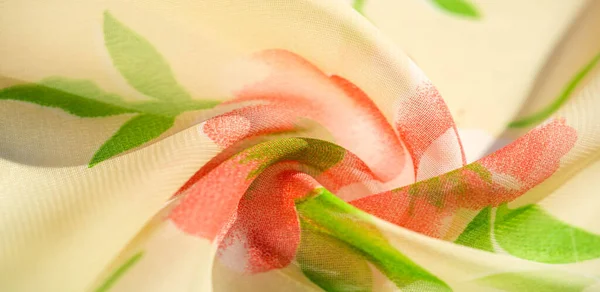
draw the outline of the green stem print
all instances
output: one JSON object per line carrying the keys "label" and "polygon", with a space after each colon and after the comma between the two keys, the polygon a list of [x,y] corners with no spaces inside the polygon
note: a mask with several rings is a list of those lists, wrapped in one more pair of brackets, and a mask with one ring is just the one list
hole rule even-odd
{"label": "green stem print", "polygon": [[555,112],[566,102],[582,80],[594,69],[600,60],[600,53],[599,53],[589,62],[569,81],[567,85],[556,99],[546,107],[535,113],[517,120],[510,123],[508,127],[515,128],[521,128],[535,125],[547,119]]}
{"label": "green stem print", "polygon": [[115,270],[94,292],[104,292],[109,291],[112,286],[131,268],[141,259],[144,253],[142,252],[138,252],[131,257]]}
{"label": "green stem print", "polygon": [[562,222],[549,214],[537,205],[529,205],[510,210],[505,204],[497,208],[493,218],[491,208],[487,208],[481,211],[455,242],[459,244],[493,252],[492,232],[496,243],[505,251],[512,255],[520,258],[538,262],[556,264],[575,263],[600,257],[600,235],[594,234],[577,227]]}
{"label": "green stem print", "polygon": [[70,114],[84,118],[96,118],[127,114],[135,115],[121,127],[114,135],[101,145],[87,165],[91,167],[103,161],[144,144],[158,137],[172,127],[177,116],[186,111],[206,109],[216,106],[219,102],[212,100],[196,100],[178,83],[167,61],[148,41],[121,23],[109,13],[104,12],[104,36],[105,44],[114,65],[129,84],[136,90],[152,99],[144,101],[127,101],[116,95],[105,92],[92,82],[87,80],[77,80],[60,77],[51,77],[34,84],[17,85],[0,90],[0,100],[14,100],[32,103],[46,107],[59,108]]}
{"label": "green stem print", "polygon": [[[319,286],[328,291],[371,291],[372,281],[369,271],[365,259],[373,264],[395,284],[404,291],[451,291],[448,285],[413,262],[393,247],[370,221],[369,216],[351,206],[324,189],[318,189],[315,196],[296,203],[296,208],[298,212],[303,230],[301,235],[302,241],[298,251],[297,260],[304,274]],[[315,254],[314,248],[310,249],[320,243],[324,243],[332,249],[322,250],[323,254]],[[345,264],[340,259],[351,261]],[[320,262],[322,258],[326,258],[326,262]],[[325,274],[322,269],[329,270]],[[352,290],[345,289],[352,287]]]}

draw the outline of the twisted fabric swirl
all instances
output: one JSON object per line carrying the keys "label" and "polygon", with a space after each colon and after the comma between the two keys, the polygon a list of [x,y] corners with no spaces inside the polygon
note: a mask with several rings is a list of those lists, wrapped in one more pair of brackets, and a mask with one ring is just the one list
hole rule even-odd
{"label": "twisted fabric swirl", "polygon": [[[354,1],[354,7],[333,1],[153,1],[58,1],[27,10],[21,0],[0,4],[0,18],[12,19],[13,25],[0,23],[0,42],[7,43],[0,72],[0,168],[9,175],[0,178],[0,291],[493,291],[581,291],[600,286],[600,238],[589,181],[597,173],[599,153],[600,75],[593,71],[597,58],[588,63],[565,92],[574,94],[562,109],[534,116],[542,121],[503,133],[497,125],[487,127],[497,145],[488,142],[474,155],[472,137],[458,126],[441,93],[417,65],[368,21],[371,1]],[[455,17],[486,18],[471,1],[430,1]],[[569,201],[586,206],[579,214],[564,211]],[[52,27],[61,44],[38,32],[45,26]],[[62,21],[63,17],[78,22],[79,27]],[[35,16],[39,23],[25,21]]]}

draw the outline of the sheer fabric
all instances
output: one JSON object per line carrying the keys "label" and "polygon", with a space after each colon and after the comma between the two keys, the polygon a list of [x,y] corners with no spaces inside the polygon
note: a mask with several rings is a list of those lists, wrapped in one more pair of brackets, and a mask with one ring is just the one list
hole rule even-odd
{"label": "sheer fabric", "polygon": [[600,171],[600,76],[596,66],[600,56],[600,4],[595,1],[355,0],[134,1],[8,0],[0,4],[0,291],[597,291],[600,287],[600,230],[596,181]]}

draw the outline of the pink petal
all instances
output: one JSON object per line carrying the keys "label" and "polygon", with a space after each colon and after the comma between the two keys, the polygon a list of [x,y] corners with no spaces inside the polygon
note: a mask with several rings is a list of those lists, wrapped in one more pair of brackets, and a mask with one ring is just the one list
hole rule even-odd
{"label": "pink petal", "polygon": [[284,107],[300,111],[306,117],[317,121],[328,129],[334,136],[336,143],[344,147],[358,156],[381,178],[387,180],[394,178],[400,173],[405,162],[403,148],[400,141],[383,115],[367,95],[352,83],[338,76],[328,77],[316,67],[297,55],[283,50],[268,50],[255,55],[253,60],[262,64],[271,70],[265,79],[245,87],[236,94],[237,98],[231,102],[250,101],[266,101],[272,104],[278,104]]}
{"label": "pink petal", "polygon": [[[438,91],[430,81],[421,76],[424,80],[415,88],[414,94],[403,100],[399,104],[395,121],[395,125],[401,139],[411,155],[415,169],[415,175],[417,175],[419,166],[423,155],[434,142],[450,129],[453,134],[447,143],[456,143],[459,147],[463,165],[466,162],[456,127],[449,111],[443,99]],[[456,168],[462,166],[452,163],[452,168]],[[440,147],[439,152],[447,151],[448,150]],[[440,165],[448,162],[440,159]],[[441,169],[449,168],[441,165]],[[438,146],[444,146],[443,142]]]}

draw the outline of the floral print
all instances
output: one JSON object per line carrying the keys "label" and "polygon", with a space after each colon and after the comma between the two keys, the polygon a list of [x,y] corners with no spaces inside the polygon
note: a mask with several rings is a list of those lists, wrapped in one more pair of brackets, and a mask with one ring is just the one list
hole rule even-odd
{"label": "floral print", "polygon": [[[0,178],[17,212],[3,207],[7,238],[0,241],[0,258],[15,265],[0,281],[1,290],[31,291],[43,284],[23,280],[29,275],[52,289],[106,291],[255,291],[468,291],[488,289],[523,291],[530,289],[578,291],[597,285],[600,242],[598,231],[552,209],[551,199],[569,200],[553,195],[563,188],[584,195],[586,188],[569,185],[579,175],[591,175],[600,141],[595,133],[595,76],[584,95],[573,96],[570,106],[547,115],[527,132],[471,162],[458,124],[442,93],[412,59],[365,32],[377,29],[350,8],[340,4],[294,1],[228,3],[210,0],[201,11],[178,10],[182,18],[162,19],[167,27],[195,20],[207,26],[160,36],[144,25],[156,27],[100,0],[107,7],[95,12],[96,37],[102,37],[102,68],[108,71],[96,79],[70,77],[68,70],[33,80],[0,83],[0,104],[16,112],[5,111],[17,128],[36,115],[58,128],[69,118],[79,129],[80,152],[73,153],[77,165],[54,167],[21,163],[15,136],[8,130],[0,131],[8,143],[0,148],[0,162],[11,180],[31,178],[32,184],[19,186]],[[301,15],[346,23],[327,22],[326,29],[337,29],[333,55],[315,45],[311,49],[265,36],[288,40],[286,26],[268,26],[257,16],[269,9],[296,17]],[[214,56],[189,51],[159,39],[178,39],[180,33],[204,37]],[[430,1],[437,6],[458,15],[480,19],[479,10],[467,1]],[[244,35],[219,21],[240,12],[238,21],[262,24],[247,30],[258,34],[255,40],[244,44]],[[86,250],[85,244],[96,246],[85,267],[74,268],[70,259]],[[209,69],[199,68],[197,84],[183,74],[197,56]],[[62,271],[44,272],[57,263],[69,271],[82,270],[80,276],[66,282]],[[345,56],[364,58],[372,63],[344,63]],[[22,248],[35,247],[47,237],[49,246],[24,252]],[[214,30],[237,37],[219,41]],[[367,7],[367,1],[354,1],[355,9]],[[227,72],[219,85],[216,70]],[[294,25],[273,15],[275,23]],[[40,268],[28,267],[34,258],[39,261]],[[195,12],[206,16],[201,21],[192,16]],[[178,59],[183,49],[190,60]],[[22,188],[23,199],[13,197]],[[95,127],[106,131],[84,132]],[[40,198],[33,205],[30,196]],[[298,37],[308,33],[296,30]]]}

